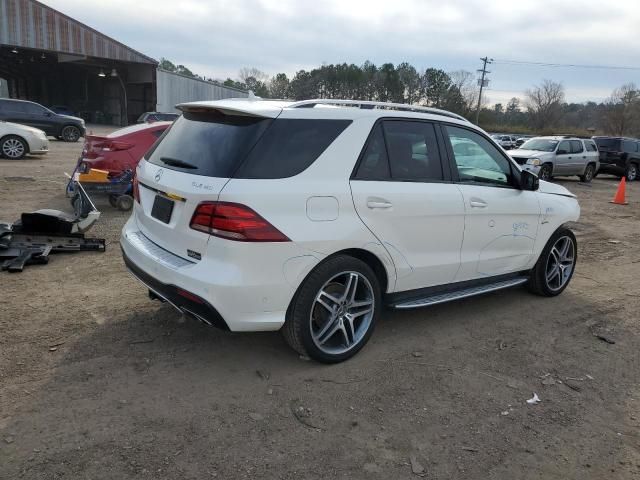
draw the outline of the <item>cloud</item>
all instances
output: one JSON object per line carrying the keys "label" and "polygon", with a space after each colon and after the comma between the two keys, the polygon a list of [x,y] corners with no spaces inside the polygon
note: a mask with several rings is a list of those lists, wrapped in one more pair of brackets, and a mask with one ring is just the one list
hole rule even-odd
{"label": "cloud", "polygon": [[[471,0],[317,0],[313,1],[289,0],[183,0],[179,2],[164,0],[114,0],[90,3],[85,0],[44,0],[47,4],[154,58],[165,57],[189,67],[195,72],[216,78],[235,77],[241,67],[256,67],[270,74],[284,72],[290,75],[302,68],[308,69],[324,63],[361,63],[368,59],[375,63],[408,61],[419,68],[433,66],[447,70],[467,69],[474,72],[480,66],[479,57],[486,55],[498,59],[580,64],[636,65],[640,57],[640,42],[636,41],[640,12],[634,1],[621,0],[604,5],[598,0],[543,0],[539,1]],[[632,79],[632,71],[589,71],[573,69],[555,69],[495,64],[491,69],[492,87],[499,91],[521,92],[546,77],[565,83],[568,99],[583,97],[585,90],[599,96]]]}

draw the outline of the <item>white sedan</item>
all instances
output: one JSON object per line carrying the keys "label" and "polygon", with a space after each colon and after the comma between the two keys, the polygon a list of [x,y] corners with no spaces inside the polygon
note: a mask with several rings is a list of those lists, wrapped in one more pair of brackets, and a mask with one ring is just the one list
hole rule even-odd
{"label": "white sedan", "polygon": [[47,137],[44,131],[31,127],[14,123],[0,121],[0,156],[10,159],[15,160],[23,158],[27,154],[46,154],[49,149],[49,145]]}

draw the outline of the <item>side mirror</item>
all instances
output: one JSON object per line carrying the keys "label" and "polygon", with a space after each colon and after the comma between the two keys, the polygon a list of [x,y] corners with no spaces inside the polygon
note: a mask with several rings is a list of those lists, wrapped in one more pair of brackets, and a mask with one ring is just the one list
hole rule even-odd
{"label": "side mirror", "polygon": [[522,170],[520,177],[520,189],[528,191],[534,191],[538,190],[539,186],[539,180],[538,176],[527,170]]}
{"label": "side mirror", "polygon": [[567,151],[563,149],[558,149],[560,150],[557,150],[556,154],[559,155],[568,154],[568,151]]}

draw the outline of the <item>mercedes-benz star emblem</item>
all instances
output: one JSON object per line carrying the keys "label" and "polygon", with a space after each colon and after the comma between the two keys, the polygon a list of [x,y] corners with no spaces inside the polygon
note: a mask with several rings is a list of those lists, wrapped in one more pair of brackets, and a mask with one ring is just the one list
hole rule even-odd
{"label": "mercedes-benz star emblem", "polygon": [[154,177],[156,182],[159,182],[162,176],[164,170],[160,169],[156,172],[155,177]]}

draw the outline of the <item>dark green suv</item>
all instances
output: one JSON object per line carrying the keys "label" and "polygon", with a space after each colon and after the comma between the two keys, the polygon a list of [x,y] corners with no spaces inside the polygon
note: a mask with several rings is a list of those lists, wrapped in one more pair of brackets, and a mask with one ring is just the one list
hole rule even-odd
{"label": "dark green suv", "polygon": [[58,114],[37,103],[28,101],[4,98],[0,100],[0,120],[26,125],[43,130],[48,136],[52,136],[68,142],[76,142],[81,137],[85,136],[85,123],[83,119],[71,116]]}
{"label": "dark green suv", "polygon": [[625,176],[628,181],[640,179],[640,140],[631,138],[598,136],[593,138],[597,145],[600,153],[600,167],[598,173],[609,173],[620,177]]}

